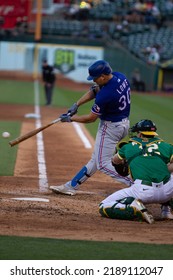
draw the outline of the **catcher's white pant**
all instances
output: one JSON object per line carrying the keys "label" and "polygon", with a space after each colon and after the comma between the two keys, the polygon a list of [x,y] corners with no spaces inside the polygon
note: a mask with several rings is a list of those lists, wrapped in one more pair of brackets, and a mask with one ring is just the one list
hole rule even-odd
{"label": "catcher's white pant", "polygon": [[162,182],[158,184],[152,182],[152,186],[145,185],[141,183],[141,180],[135,180],[131,187],[120,190],[116,192],[109,196],[101,202],[103,207],[110,207],[114,205],[116,202],[116,208],[125,208],[125,204],[119,203],[117,202],[123,198],[132,197],[139,200],[140,200],[144,203],[148,204],[155,203],[159,203],[161,204],[166,202],[173,198],[173,175],[171,175],[170,180],[165,184]]}

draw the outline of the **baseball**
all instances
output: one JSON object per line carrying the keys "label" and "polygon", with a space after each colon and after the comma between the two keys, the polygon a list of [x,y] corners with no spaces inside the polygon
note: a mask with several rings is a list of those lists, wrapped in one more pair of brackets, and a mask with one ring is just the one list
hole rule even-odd
{"label": "baseball", "polygon": [[10,137],[10,133],[8,132],[3,132],[2,135],[3,138],[7,138]]}

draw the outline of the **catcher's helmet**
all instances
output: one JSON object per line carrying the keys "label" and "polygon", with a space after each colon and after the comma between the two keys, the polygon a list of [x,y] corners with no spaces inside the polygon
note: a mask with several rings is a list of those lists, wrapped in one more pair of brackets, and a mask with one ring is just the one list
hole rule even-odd
{"label": "catcher's helmet", "polygon": [[137,123],[133,126],[132,127],[130,130],[132,132],[140,132],[145,135],[151,136],[155,136],[159,134],[156,133],[157,128],[155,124],[151,120],[145,119],[146,120],[142,120]]}
{"label": "catcher's helmet", "polygon": [[108,62],[107,62],[103,60],[99,60],[95,62],[88,68],[89,76],[88,75],[87,80],[92,80],[97,78],[103,74],[108,75],[112,72],[112,70]]}

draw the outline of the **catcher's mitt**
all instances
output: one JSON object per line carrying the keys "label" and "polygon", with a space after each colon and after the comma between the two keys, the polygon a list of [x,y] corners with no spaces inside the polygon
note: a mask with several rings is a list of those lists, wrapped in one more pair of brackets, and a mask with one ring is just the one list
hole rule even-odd
{"label": "catcher's mitt", "polygon": [[114,167],[116,171],[117,172],[119,172],[117,173],[124,177],[128,176],[129,174],[129,169],[127,161],[124,161],[124,163],[116,164],[112,162],[112,164]]}

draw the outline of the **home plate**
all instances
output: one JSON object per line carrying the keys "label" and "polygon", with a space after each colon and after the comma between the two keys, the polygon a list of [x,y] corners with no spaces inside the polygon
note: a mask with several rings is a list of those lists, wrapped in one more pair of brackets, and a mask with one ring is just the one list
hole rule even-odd
{"label": "home plate", "polygon": [[41,198],[37,198],[25,197],[22,197],[18,198],[10,198],[14,200],[28,201],[32,201],[45,202],[49,202],[49,199]]}
{"label": "home plate", "polygon": [[77,190],[77,193],[80,194],[97,194],[95,192],[89,191],[85,191]]}

